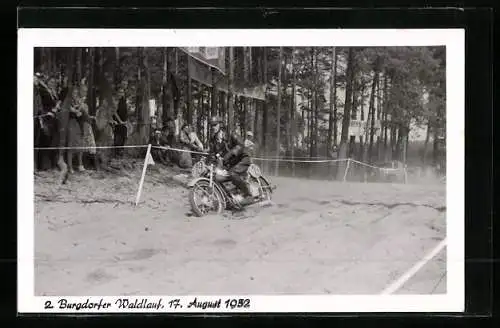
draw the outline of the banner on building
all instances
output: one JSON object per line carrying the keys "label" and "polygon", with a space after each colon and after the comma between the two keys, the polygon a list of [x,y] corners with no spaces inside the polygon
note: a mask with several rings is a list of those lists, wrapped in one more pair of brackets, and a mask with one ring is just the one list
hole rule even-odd
{"label": "banner on building", "polygon": [[198,62],[215,69],[221,73],[226,75],[225,60],[225,47],[180,47],[180,49],[184,51]]}
{"label": "banner on building", "polygon": [[[209,87],[215,86],[219,91],[228,92],[228,77],[226,73],[225,62],[225,47],[181,47],[180,49],[189,55],[188,66],[189,74],[192,79]],[[254,99],[265,100],[265,85],[249,85],[244,81],[233,81],[233,94],[236,96],[241,96]]]}

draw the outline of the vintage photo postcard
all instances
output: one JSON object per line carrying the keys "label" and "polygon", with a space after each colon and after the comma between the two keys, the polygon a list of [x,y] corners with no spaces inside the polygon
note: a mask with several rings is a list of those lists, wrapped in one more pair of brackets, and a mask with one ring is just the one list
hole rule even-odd
{"label": "vintage photo postcard", "polygon": [[399,312],[464,312],[464,146],[465,68],[464,29],[403,30],[279,29],[234,30],[18,29],[18,312],[23,313],[106,313]]}

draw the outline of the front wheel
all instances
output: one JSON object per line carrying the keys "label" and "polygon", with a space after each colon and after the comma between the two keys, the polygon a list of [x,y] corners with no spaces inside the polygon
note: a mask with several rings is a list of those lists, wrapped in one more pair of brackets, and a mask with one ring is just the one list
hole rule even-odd
{"label": "front wheel", "polygon": [[204,180],[199,180],[191,189],[189,195],[189,199],[191,207],[193,211],[196,216],[201,217],[210,213],[219,214],[223,212],[225,205],[223,196],[217,188],[210,186],[209,182]]}

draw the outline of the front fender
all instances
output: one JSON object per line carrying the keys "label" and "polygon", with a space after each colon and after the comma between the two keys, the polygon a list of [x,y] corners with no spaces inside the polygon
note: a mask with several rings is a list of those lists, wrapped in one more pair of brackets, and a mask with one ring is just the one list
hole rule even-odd
{"label": "front fender", "polygon": [[189,187],[193,187],[197,182],[201,181],[205,181],[209,183],[211,181],[207,178],[203,177],[200,177],[193,179],[186,185]]}
{"label": "front fender", "polygon": [[[227,196],[226,194],[221,187],[217,182],[213,181],[213,185],[214,187],[218,192],[222,198],[223,202],[226,203],[227,201]],[[187,185],[190,188],[194,187],[195,184],[201,181],[205,181],[207,184],[211,182],[210,181],[208,178],[204,177],[200,177],[190,181]]]}

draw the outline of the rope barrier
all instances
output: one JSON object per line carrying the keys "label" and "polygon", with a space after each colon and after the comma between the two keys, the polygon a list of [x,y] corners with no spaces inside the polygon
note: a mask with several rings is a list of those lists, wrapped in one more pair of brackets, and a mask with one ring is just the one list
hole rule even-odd
{"label": "rope barrier", "polygon": [[77,147],[34,147],[34,150],[62,150],[75,149],[73,150],[80,149],[102,149],[123,148],[146,148],[149,146],[147,145],[126,145],[122,146],[97,146]]}
{"label": "rope barrier", "polygon": [[[394,168],[388,168],[378,167],[349,158],[339,159],[311,160],[294,159],[284,158],[271,158],[253,157],[252,160],[263,161],[274,161],[289,162],[312,163],[322,163],[339,162],[346,161],[353,162],[358,164],[385,171],[398,171],[402,169]],[[125,148],[146,148],[150,145],[124,145],[122,146],[112,146],[78,147],[34,147],[34,150],[64,150],[73,149],[75,150],[80,149],[84,150],[87,149],[102,149]],[[171,147],[155,145],[151,145],[151,148],[183,152],[191,153],[194,154],[207,155],[209,153]]]}
{"label": "rope barrier", "polygon": [[391,168],[386,168],[374,166],[366,163],[361,162],[356,160],[350,159],[350,161],[357,163],[361,165],[367,166],[373,168],[388,171],[397,171],[401,169]]}
{"label": "rope barrier", "polygon": [[276,159],[277,158],[262,158],[254,157],[256,158],[251,158],[255,160],[272,161],[291,162],[314,163],[320,163],[335,162],[346,161],[350,159],[342,159],[322,160],[300,160],[280,158]]}
{"label": "rope barrier", "polygon": [[196,154],[207,155],[209,154],[205,152],[201,152],[189,150],[175,148],[171,147],[161,146],[154,145],[156,146],[152,146],[152,148],[162,149],[167,150],[171,150],[175,151],[186,152]]}

